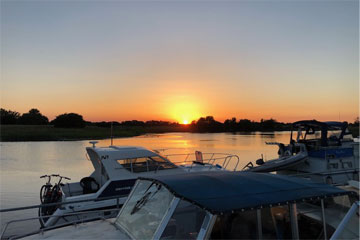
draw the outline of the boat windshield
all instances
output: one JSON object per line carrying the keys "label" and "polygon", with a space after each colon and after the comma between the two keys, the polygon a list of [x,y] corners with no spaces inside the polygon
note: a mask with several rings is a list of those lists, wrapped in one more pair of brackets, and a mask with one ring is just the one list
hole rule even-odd
{"label": "boat windshield", "polygon": [[149,157],[142,157],[138,158],[120,159],[116,162],[126,169],[131,172],[136,173],[153,171],[177,168],[174,164],[158,156],[153,156]]}
{"label": "boat windshield", "polygon": [[[311,143],[315,144],[320,145],[322,140],[322,132],[319,130],[315,131],[312,129],[305,130],[300,128],[297,132],[297,139],[296,137],[297,142],[306,143]],[[325,137],[325,141],[327,145],[338,145],[340,141],[351,141],[353,140],[352,135],[345,131],[345,134],[342,133],[342,130],[328,130],[326,133]]]}
{"label": "boat windshield", "polygon": [[125,231],[131,238],[138,239],[152,239],[164,216],[165,216],[174,197],[165,187],[153,182],[145,180],[140,180],[136,186],[126,204],[122,208],[115,222],[116,225]]}
{"label": "boat windshield", "polygon": [[161,236],[160,239],[196,239],[199,233],[205,217],[206,215],[206,211],[196,206],[185,200],[181,200],[177,206],[175,210]]}

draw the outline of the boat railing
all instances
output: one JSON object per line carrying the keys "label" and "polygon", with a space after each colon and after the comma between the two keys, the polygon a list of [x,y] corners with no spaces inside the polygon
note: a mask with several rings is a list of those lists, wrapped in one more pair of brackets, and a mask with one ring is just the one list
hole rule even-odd
{"label": "boat railing", "polygon": [[125,194],[127,195],[119,195],[115,196],[98,198],[88,199],[79,200],[62,202],[51,203],[36,205],[32,205],[23,207],[11,208],[4,209],[0,209],[0,213],[7,212],[8,212],[31,209],[43,207],[59,206],[66,205],[74,203],[87,202],[93,201],[110,200],[117,200],[117,206],[120,206],[120,198],[126,197],[129,195]]}
{"label": "boat railing", "polygon": [[233,154],[223,153],[201,153],[197,155],[197,153],[186,153],[182,154],[171,154],[163,155],[169,160],[176,165],[185,166],[189,167],[189,170],[195,166],[200,164],[201,165],[209,167],[209,169],[214,168],[233,169],[231,170],[236,171],[240,160],[238,156]]}
{"label": "boat railing", "polygon": [[[89,221],[101,218],[100,215],[93,218],[95,219],[83,216],[94,213],[103,213],[103,214],[119,210],[121,206],[120,203],[120,199],[128,195],[119,195],[115,196],[80,200],[64,202],[49,203],[45,204],[25,206],[21,207],[14,208],[0,209],[0,214],[8,212],[15,212],[24,210],[37,209],[44,207],[52,207],[56,206],[59,207],[65,205],[76,203],[85,202],[104,200],[112,200],[116,201],[116,208],[101,210],[87,211],[71,213],[67,213],[62,215],[56,215],[42,216],[27,218],[11,220],[5,223],[1,233],[0,239],[7,239],[10,237],[14,238],[14,236],[10,236],[6,237],[5,234],[10,224],[33,220],[45,218],[50,217],[55,217],[78,216],[76,217],[82,216],[84,218],[79,218],[73,221],[70,221],[63,224],[57,224],[54,226],[42,228],[30,234],[33,234],[55,228],[61,227],[67,225],[71,225],[76,224],[82,222]],[[15,236],[16,239],[20,236]],[[30,235],[29,233],[24,236]]]}
{"label": "boat railing", "polygon": [[[46,231],[71,225],[75,225],[80,224],[86,222],[97,220],[101,220],[101,219],[105,220],[105,212],[114,211],[118,211],[121,209],[119,208],[110,208],[112,209],[100,210],[96,210],[80,212],[63,214],[59,215],[51,215],[35,217],[26,218],[13,220],[6,222],[4,227],[1,233],[1,235],[0,239],[16,239],[39,233],[43,233]],[[21,234],[14,235],[6,237],[5,236],[6,231],[11,224],[28,221],[35,220],[40,220],[41,218],[58,217],[68,217],[71,216],[75,216],[78,218],[75,220],[66,222],[47,227],[41,228],[38,229],[33,231]],[[96,214],[96,216],[92,217],[80,217],[84,215],[89,215],[87,214]],[[100,215],[102,214],[103,216]]]}
{"label": "boat railing", "polygon": [[342,233],[345,232],[352,218],[358,218],[358,214],[360,207],[360,201],[358,201],[354,203],[353,204],[348,212],[342,220],[333,234],[330,239],[330,240],[343,239],[344,239],[344,236],[342,236]]}

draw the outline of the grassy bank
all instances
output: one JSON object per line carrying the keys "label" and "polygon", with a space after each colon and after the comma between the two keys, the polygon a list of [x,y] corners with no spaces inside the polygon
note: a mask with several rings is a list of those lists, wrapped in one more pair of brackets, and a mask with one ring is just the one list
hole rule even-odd
{"label": "grassy bank", "polygon": [[[111,138],[110,128],[93,126],[88,126],[84,128],[55,128],[50,125],[0,125],[0,141],[55,141],[78,140],[101,139]],[[188,126],[183,126],[154,126],[150,127],[132,126],[117,126],[113,128],[113,137],[129,137],[136,136],[148,133],[184,132],[188,132],[190,130]],[[349,128],[355,138],[359,135],[359,127],[351,126]]]}
{"label": "grassy bank", "polygon": [[[0,141],[52,141],[75,140],[101,139],[110,138],[110,128],[99,127],[93,126],[88,126],[84,128],[55,128],[50,125],[0,125]],[[163,126],[156,127],[136,127],[138,126],[131,127],[117,126],[113,128],[113,137],[129,137],[141,135],[147,133],[159,133],[180,131],[184,131],[184,127],[161,127]]]}

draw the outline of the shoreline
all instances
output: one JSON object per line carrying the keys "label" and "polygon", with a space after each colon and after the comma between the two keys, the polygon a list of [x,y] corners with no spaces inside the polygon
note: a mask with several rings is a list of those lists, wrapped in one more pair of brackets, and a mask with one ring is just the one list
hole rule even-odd
{"label": "shoreline", "polygon": [[[37,141],[35,142],[44,141],[73,141],[96,140],[111,139],[111,132],[110,128],[93,126],[87,126],[84,128],[55,128],[50,125],[0,125],[0,142],[24,142]],[[154,126],[150,127],[132,126],[118,126],[114,127],[112,137],[114,138],[119,138],[134,137],[149,134],[180,132],[197,133],[238,133],[249,134],[257,132],[264,133],[269,133],[289,131],[289,129],[277,129],[262,131],[249,131],[231,132],[227,131],[207,132],[192,132],[190,127],[185,125],[186,126]],[[359,136],[359,127],[350,127],[349,129],[354,138]]]}
{"label": "shoreline", "polygon": [[[84,128],[55,128],[50,125],[0,125],[0,142],[9,142],[50,141],[75,141],[94,140],[111,139],[111,129],[106,127],[88,126]],[[184,128],[180,129],[177,127],[152,127],[122,126],[117,126],[113,128],[112,138],[122,138],[139,136],[141,135],[155,133],[178,132],[184,132]]]}

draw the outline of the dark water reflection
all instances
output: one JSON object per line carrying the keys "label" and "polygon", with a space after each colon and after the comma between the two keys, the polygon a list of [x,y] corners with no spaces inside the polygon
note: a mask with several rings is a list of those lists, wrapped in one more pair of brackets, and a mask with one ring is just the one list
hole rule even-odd
{"label": "dark water reflection", "polygon": [[[39,188],[45,182],[38,177],[41,175],[55,173],[70,177],[74,181],[79,181],[82,177],[87,176],[93,171],[92,164],[85,158],[85,147],[90,146],[89,141],[69,141],[65,142],[2,142],[0,145],[0,207],[5,208],[16,207],[26,205],[39,204]],[[213,152],[237,154],[240,158],[239,168],[245,165],[250,161],[254,161],[259,158],[263,153],[265,159],[270,159],[276,157],[277,147],[266,145],[264,142],[275,141],[288,143],[290,134],[289,132],[276,132],[274,133],[262,133],[246,134],[240,133],[234,134],[224,133],[204,134],[182,133],[152,134],[137,137],[129,138],[114,139],[114,145],[133,145],[146,147],[152,149],[166,149],[164,153],[168,154],[173,153],[192,153],[196,150],[207,152]],[[110,145],[110,140],[99,140],[98,146],[106,146]],[[1,224],[10,218],[8,214],[1,214]],[[32,216],[36,213],[30,211],[27,215]]]}

